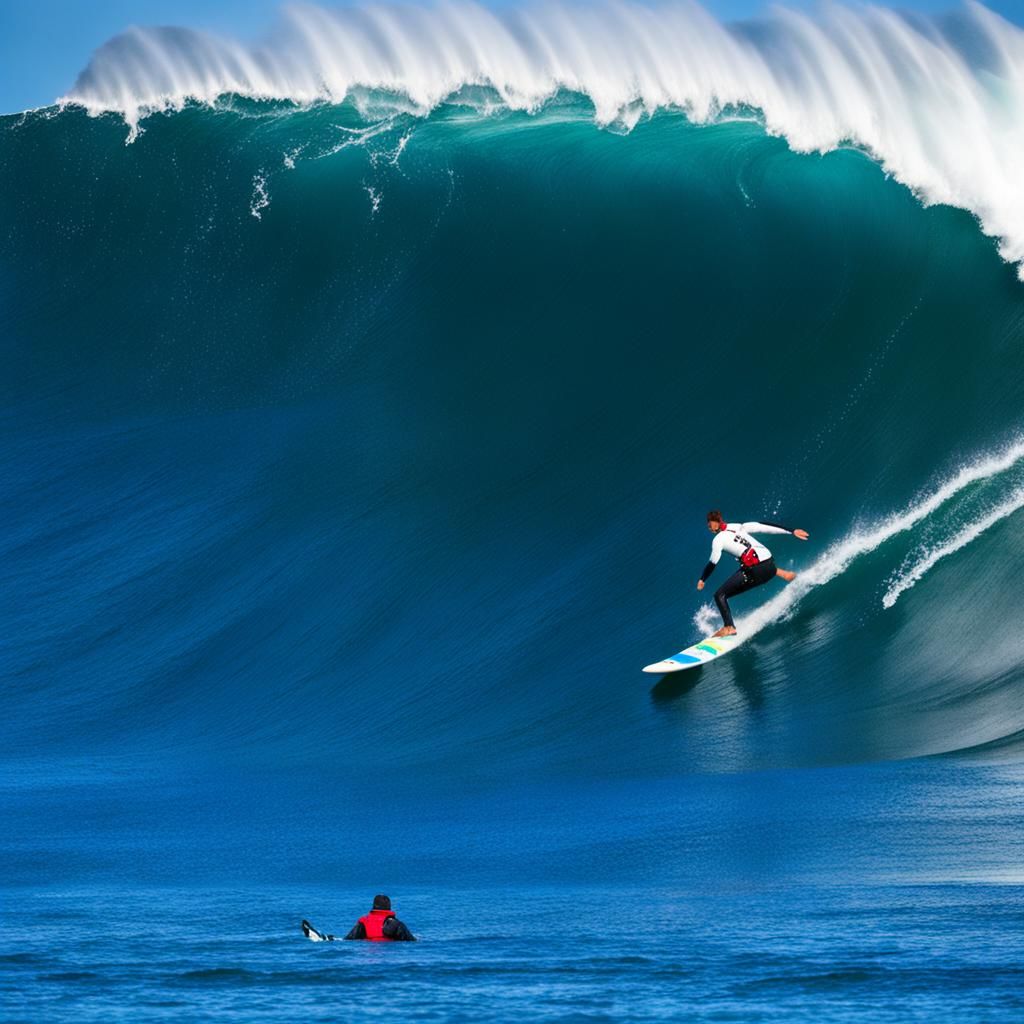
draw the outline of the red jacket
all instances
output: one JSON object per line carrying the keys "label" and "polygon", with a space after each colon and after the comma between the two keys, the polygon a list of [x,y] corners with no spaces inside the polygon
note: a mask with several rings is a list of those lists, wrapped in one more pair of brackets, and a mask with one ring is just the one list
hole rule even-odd
{"label": "red jacket", "polygon": [[394,941],[383,935],[383,927],[386,920],[396,916],[392,910],[371,910],[369,914],[365,915],[359,919],[366,931],[366,938],[371,941]]}

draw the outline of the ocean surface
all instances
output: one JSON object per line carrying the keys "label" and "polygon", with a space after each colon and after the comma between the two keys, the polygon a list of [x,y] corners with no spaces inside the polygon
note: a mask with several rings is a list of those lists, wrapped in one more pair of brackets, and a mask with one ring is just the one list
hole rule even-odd
{"label": "ocean surface", "polygon": [[[1024,32],[974,4],[942,20],[841,8],[724,27],[688,5],[487,10],[464,6],[295,11],[259,49],[181,29],[135,30],[103,47],[59,105],[0,118],[0,1018],[4,1020],[356,1020],[378,1010],[420,1020],[1018,1021],[1024,1017],[1024,596],[1024,287],[1023,283]],[[640,672],[719,624],[695,582],[709,555],[708,508],[808,529],[811,541],[770,537],[777,563],[800,574],[734,601],[744,646],[711,666],[659,680]],[[388,892],[417,945],[310,944],[298,923],[343,935],[377,892]]]}

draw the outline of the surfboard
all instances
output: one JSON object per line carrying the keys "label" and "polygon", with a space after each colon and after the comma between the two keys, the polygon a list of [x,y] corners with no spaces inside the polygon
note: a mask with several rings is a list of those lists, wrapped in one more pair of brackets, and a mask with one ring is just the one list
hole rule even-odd
{"label": "surfboard", "polygon": [[303,933],[312,941],[316,942],[331,941],[335,941],[335,936],[328,934],[319,933],[307,920],[302,920],[301,925]]}
{"label": "surfboard", "polygon": [[666,674],[698,667],[712,661],[736,648],[742,639],[738,634],[726,637],[704,639],[662,661],[650,664],[643,668],[644,673],[657,674]]}

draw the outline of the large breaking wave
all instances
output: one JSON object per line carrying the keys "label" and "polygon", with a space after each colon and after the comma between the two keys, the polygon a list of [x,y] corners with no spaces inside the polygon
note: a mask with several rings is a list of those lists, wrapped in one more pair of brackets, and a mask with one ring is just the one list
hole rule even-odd
{"label": "large breaking wave", "polygon": [[466,103],[468,86],[489,90],[477,103],[533,111],[564,90],[588,96],[598,124],[632,127],[639,118],[662,109],[679,110],[695,122],[708,122],[730,113],[758,111],[768,132],[784,136],[797,151],[828,151],[847,144],[862,147],[927,203],[947,203],[975,213],[985,232],[999,239],[1004,259],[1024,265],[1024,195],[1018,184],[1024,160],[1024,32],[976,2],[944,18],[903,15],[881,7],[848,8],[834,3],[811,16],[781,7],[762,20],[725,25],[693,3],[542,4],[493,9],[467,1],[420,6],[371,4],[336,10],[304,5],[288,9],[275,32],[258,47],[183,28],[133,29],[103,45],[62,102],[123,114],[134,130],[144,115],[193,101],[212,102],[229,95],[297,102],[389,101],[424,113],[455,97]]}
{"label": "large breaking wave", "polygon": [[[199,764],[308,764],[351,781],[367,765],[429,791],[468,778],[652,775],[903,757],[980,748],[1016,757],[1024,724],[1018,571],[1024,473],[1021,285],[963,211],[922,205],[853,146],[818,156],[793,152],[853,139],[893,169],[917,166],[924,196],[973,180],[978,197],[1007,213],[1017,121],[1012,70],[1019,33],[978,7],[947,23],[832,7],[816,21],[782,11],[766,22],[722,28],[694,7],[488,12],[484,9],[298,11],[260,53],[191,33],[137,32],[113,41],[82,76],[68,106],[0,120],[0,295],[4,445],[1,546],[5,750],[13,757]],[[691,641],[709,505],[740,519],[768,516],[810,529],[811,545],[771,544],[798,582],[736,601],[750,643],[706,671],[650,689],[639,668]],[[127,147],[120,118],[86,116],[115,109],[132,122],[169,104]],[[669,75],[672,52],[695,53],[684,78]],[[720,115],[755,102],[765,119]],[[593,117],[629,130],[594,131]]]}

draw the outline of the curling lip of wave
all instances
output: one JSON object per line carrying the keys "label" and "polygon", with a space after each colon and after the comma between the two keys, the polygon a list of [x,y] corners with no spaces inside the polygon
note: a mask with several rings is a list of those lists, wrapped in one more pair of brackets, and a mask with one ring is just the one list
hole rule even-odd
{"label": "curling lip of wave", "polygon": [[825,152],[849,142],[862,147],[925,202],[949,204],[973,212],[1024,280],[1024,194],[1019,187],[1019,169],[1024,163],[1024,31],[973,1],[954,19],[910,18],[879,7],[851,9],[831,4],[813,17],[778,7],[763,21],[723,25],[694,3],[670,3],[654,7],[608,1],[580,8],[558,3],[493,11],[472,1],[421,7],[372,5],[328,11],[311,6],[291,7],[265,45],[257,48],[184,28],[131,29],[102,46],[61,103],[80,105],[92,113],[119,112],[128,120],[133,138],[144,115],[231,94],[257,99],[342,102],[362,88],[405,97],[424,115],[466,86],[492,87],[507,107],[534,111],[562,90],[585,94],[593,103],[597,122],[632,127],[643,114],[662,109],[680,110],[696,123],[714,120],[725,109],[740,107],[761,110],[767,132],[785,137],[795,150]]}
{"label": "curling lip of wave", "polygon": [[[790,614],[804,595],[814,588],[829,582],[846,570],[854,560],[873,551],[892,538],[914,527],[966,488],[1006,472],[1024,461],[1024,437],[1011,443],[999,452],[966,465],[924,498],[899,513],[894,514],[872,529],[855,531],[828,549],[807,569],[801,571],[796,580],[780,593],[737,622],[744,637],[752,636],[768,625]],[[964,528],[949,542],[919,562],[889,590],[883,599],[884,608],[891,608],[902,592],[915,584],[942,558],[959,550],[989,528],[1024,506],[1024,489],[1018,489],[984,518]],[[716,620],[711,607],[704,604],[694,616],[694,623],[702,633],[710,633]]]}

